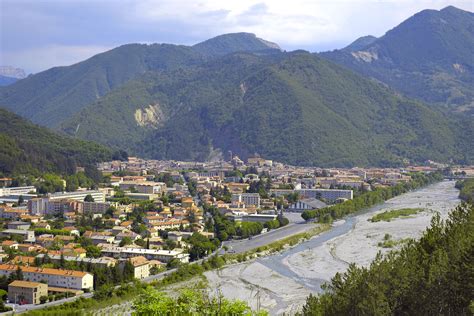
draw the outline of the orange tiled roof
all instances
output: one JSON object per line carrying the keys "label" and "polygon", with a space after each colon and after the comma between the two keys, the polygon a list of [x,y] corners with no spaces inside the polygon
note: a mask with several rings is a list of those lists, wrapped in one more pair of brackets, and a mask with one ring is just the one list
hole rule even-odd
{"label": "orange tiled roof", "polygon": [[36,282],[24,281],[20,280],[16,280],[9,284],[9,286],[28,288],[36,288],[41,285],[42,285],[42,283]]}
{"label": "orange tiled roof", "polygon": [[83,277],[89,273],[84,272],[80,271],[69,270],[55,269],[49,268],[29,267],[25,267],[21,266],[4,264],[0,264],[0,270],[15,271],[20,267],[21,271],[25,273],[36,273],[54,275],[66,276],[79,277]]}

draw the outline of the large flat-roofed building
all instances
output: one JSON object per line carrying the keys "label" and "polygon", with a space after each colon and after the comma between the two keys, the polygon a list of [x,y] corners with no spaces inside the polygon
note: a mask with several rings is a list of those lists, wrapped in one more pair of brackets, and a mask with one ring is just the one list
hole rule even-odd
{"label": "large flat-roofed building", "polygon": [[101,244],[102,248],[101,251],[102,255],[115,258],[130,258],[140,256],[142,256],[149,260],[156,260],[167,263],[174,259],[176,259],[183,263],[189,262],[189,254],[174,250],[165,250],[147,249],[135,248],[119,247],[108,245]]}
{"label": "large flat-roofed building", "polygon": [[349,199],[347,200],[353,199],[353,190],[331,189],[300,189],[295,191],[305,199],[323,199],[329,202],[333,202],[339,199]]}
{"label": "large flat-roofed building", "polygon": [[258,208],[260,207],[260,195],[257,193],[242,193],[240,194],[232,194],[232,203],[233,205],[237,205],[241,203],[245,204],[245,206],[254,206]]}
{"label": "large flat-roofed building", "polygon": [[249,215],[237,216],[233,219],[236,221],[249,222],[254,222],[265,223],[276,219],[277,217],[277,215],[267,214],[251,214]]}
{"label": "large flat-roofed building", "polygon": [[[104,268],[107,267],[114,267],[118,261],[116,259],[107,257],[93,258],[82,257],[76,256],[65,256],[50,254],[48,254],[49,260],[54,263],[58,263],[62,260],[66,261],[75,262],[79,264],[83,263]],[[42,259],[45,257],[45,254],[40,254],[35,257],[37,258]]]}
{"label": "large flat-roofed building", "polygon": [[19,267],[23,274],[24,280],[35,282],[45,282],[50,286],[75,289],[79,290],[86,289],[93,290],[93,275],[89,273],[80,271],[46,268],[22,266],[4,264],[0,264],[0,275],[4,276],[8,276],[11,274],[16,272]]}
{"label": "large flat-roofed building", "polygon": [[43,283],[37,282],[33,282],[18,280],[16,280],[8,285],[8,298],[10,303],[19,304],[40,304],[40,297],[48,295],[48,285]]}
{"label": "large flat-roofed building", "polygon": [[36,188],[33,186],[25,186],[21,187],[6,187],[0,188],[0,196],[20,195],[24,194],[28,194],[32,192],[32,193],[36,193]]}
{"label": "large flat-roofed building", "polygon": [[165,193],[167,188],[165,183],[160,182],[146,181],[125,181],[121,183],[120,182],[119,186],[121,190],[130,190],[128,189],[134,188],[138,193],[153,194],[161,195],[161,194]]}
{"label": "large flat-roofed building", "polygon": [[7,229],[0,232],[0,236],[3,237],[14,238],[12,237],[18,236],[22,238],[24,242],[34,242],[35,240],[35,236],[34,231],[19,229]]}
{"label": "large flat-roofed building", "polygon": [[54,193],[49,196],[49,201],[62,200],[67,200],[84,201],[84,200],[87,195],[91,195],[94,200],[94,202],[99,202],[104,203],[105,201],[105,195],[103,192],[92,190],[89,190],[85,191],[80,191],[68,192]]}
{"label": "large flat-roofed building", "polygon": [[317,199],[313,198],[309,199],[304,199],[296,202],[288,206],[288,211],[293,212],[302,212],[306,210],[310,210],[319,209],[327,206],[326,205],[325,203]]}

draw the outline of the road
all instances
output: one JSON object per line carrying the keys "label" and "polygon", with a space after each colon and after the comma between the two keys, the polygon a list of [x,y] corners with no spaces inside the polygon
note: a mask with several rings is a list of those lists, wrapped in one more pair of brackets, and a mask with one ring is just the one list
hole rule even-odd
{"label": "road", "polygon": [[[308,223],[304,221],[299,213],[285,213],[284,216],[288,218],[291,222],[286,226],[273,230],[263,234],[252,237],[252,239],[236,240],[224,242],[224,246],[228,247],[227,253],[242,253],[268,244],[282,239],[292,235],[298,234],[309,230],[315,227],[315,223]],[[226,252],[224,249],[220,251],[220,254],[224,254]]]}
{"label": "road", "polygon": [[[304,221],[299,213],[285,213],[284,216],[288,218],[290,222],[287,226],[282,227],[254,237],[251,239],[239,240],[224,242],[223,246],[215,252],[223,255],[225,251],[222,247],[227,246],[229,250],[227,251],[234,253],[242,253],[287,237],[307,231],[315,227],[314,223],[308,223]],[[30,304],[26,305],[14,305],[14,313],[24,313],[24,312],[58,305],[73,301],[81,297],[86,298],[91,298],[94,293],[85,293],[81,295],[39,305],[34,305]],[[155,275],[150,276],[141,280],[142,282],[147,283],[158,280],[177,270],[175,269],[171,269]],[[6,313],[2,313],[1,315],[12,315],[11,311]],[[203,259],[195,261],[192,264],[200,263]],[[7,305],[12,307],[12,303]]]}

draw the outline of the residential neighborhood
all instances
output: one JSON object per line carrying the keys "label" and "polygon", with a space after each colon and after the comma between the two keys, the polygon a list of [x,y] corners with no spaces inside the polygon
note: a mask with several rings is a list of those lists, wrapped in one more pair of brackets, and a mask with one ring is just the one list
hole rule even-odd
{"label": "residential neighborhood", "polygon": [[[109,161],[97,165],[102,181],[96,185],[80,187],[73,191],[39,192],[45,190],[35,185],[13,186],[16,180],[8,178],[0,179],[4,186],[0,189],[1,249],[0,279],[8,285],[9,301],[15,304],[38,304],[93,291],[111,280],[117,284],[127,280],[144,279],[182,264],[205,258],[222,247],[222,242],[249,238],[292,223],[286,218],[288,214],[323,208],[350,200],[365,192],[410,181],[412,172],[429,172],[439,170],[440,165],[412,166],[401,168],[334,168],[328,169],[291,166],[254,156],[245,162],[234,155],[229,161],[204,162],[162,161],[130,157],[124,161]],[[474,169],[464,168],[464,174],[474,174]],[[62,188],[67,188],[67,180],[61,179]],[[78,167],[77,175],[84,172]]]}

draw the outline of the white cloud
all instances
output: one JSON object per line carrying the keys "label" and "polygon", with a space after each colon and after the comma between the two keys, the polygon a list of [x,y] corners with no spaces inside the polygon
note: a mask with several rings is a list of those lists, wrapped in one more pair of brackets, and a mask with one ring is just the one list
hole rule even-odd
{"label": "white cloud", "polygon": [[[94,0],[70,1],[52,0],[43,3],[36,0],[0,0],[0,4],[11,4],[0,9],[0,41],[0,47],[0,64],[9,64],[33,71],[38,71],[54,66],[71,64],[118,45],[133,42],[165,42],[179,44],[192,44],[221,34],[233,32],[251,32],[262,38],[278,43],[283,48],[289,50],[301,48],[313,51],[327,50],[344,46],[361,36],[370,35],[380,36],[412,15],[424,9],[439,9],[451,5],[470,11],[474,11],[474,1],[470,0],[284,0],[140,0]],[[37,32],[30,30],[38,26]]]}

